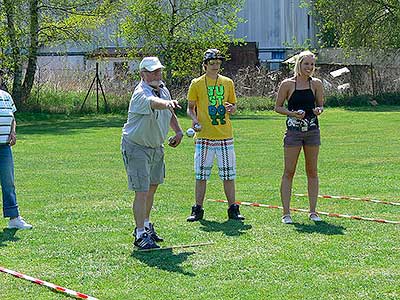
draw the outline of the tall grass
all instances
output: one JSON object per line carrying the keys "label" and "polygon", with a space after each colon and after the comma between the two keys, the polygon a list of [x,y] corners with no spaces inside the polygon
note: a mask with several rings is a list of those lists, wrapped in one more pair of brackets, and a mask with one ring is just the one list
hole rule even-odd
{"label": "tall grass", "polygon": [[[39,89],[35,89],[30,97],[23,107],[19,107],[19,111],[68,114],[94,113],[99,112],[101,113],[106,111],[105,102],[107,102],[108,107],[108,112],[115,113],[123,113],[127,110],[133,89],[131,90],[121,90],[117,92],[105,92],[106,101],[103,97],[99,88],[98,98],[95,89],[90,92],[86,101],[85,98],[87,94],[87,90],[74,91],[76,90],[67,91],[48,86],[43,86]],[[325,98],[325,106],[330,107],[360,107],[371,106],[371,100],[377,101],[378,105],[400,105],[400,95],[397,93],[387,93],[373,97],[366,95],[352,96],[344,94],[331,95]],[[275,105],[275,99],[272,97],[242,97],[238,99],[238,109],[241,111],[253,112],[273,110]],[[178,100],[183,109],[177,113],[184,116],[187,106],[187,101],[184,89],[180,89],[172,92],[173,96]]]}
{"label": "tall grass", "polygon": [[107,111],[113,113],[121,113],[126,111],[128,107],[131,94],[128,93],[124,94],[108,93],[102,94],[100,88],[97,95],[96,90],[91,90],[87,97],[87,91],[74,91],[56,90],[44,87],[39,90],[34,90],[31,96],[22,108],[23,111],[32,112],[54,113],[65,114],[90,113],[99,112],[101,113],[106,111],[106,103],[107,105]]}

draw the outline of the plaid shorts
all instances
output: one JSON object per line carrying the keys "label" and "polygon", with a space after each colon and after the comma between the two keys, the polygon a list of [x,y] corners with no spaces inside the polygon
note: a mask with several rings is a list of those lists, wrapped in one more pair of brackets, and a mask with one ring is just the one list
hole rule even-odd
{"label": "plaid shorts", "polygon": [[196,179],[201,180],[208,180],[211,174],[211,171],[215,156],[217,159],[219,177],[223,180],[234,180],[236,177],[236,156],[235,156],[233,139],[216,140],[212,140],[200,138],[201,139],[196,139],[195,143],[194,166]]}

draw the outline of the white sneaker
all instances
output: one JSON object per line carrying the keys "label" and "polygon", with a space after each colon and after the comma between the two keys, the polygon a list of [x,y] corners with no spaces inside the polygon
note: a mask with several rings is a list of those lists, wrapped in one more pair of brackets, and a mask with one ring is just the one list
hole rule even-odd
{"label": "white sneaker", "polygon": [[314,213],[310,213],[309,216],[310,220],[314,221],[315,222],[321,222],[322,220],[317,213],[313,212]]}
{"label": "white sneaker", "polygon": [[282,223],[287,224],[292,224],[293,222],[290,215],[283,215],[282,218]]}
{"label": "white sneaker", "polygon": [[11,218],[8,224],[8,228],[11,229],[19,229],[23,230],[28,229],[32,229],[33,226],[25,222],[25,220],[20,216],[17,217],[12,219]]}

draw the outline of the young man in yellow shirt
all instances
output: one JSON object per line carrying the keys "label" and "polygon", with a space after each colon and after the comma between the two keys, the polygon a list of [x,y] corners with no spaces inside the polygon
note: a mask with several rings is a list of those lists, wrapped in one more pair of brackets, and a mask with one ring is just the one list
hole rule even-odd
{"label": "young man in yellow shirt", "polygon": [[204,213],[203,204],[206,191],[207,180],[209,179],[213,165],[214,157],[217,157],[219,178],[223,181],[224,191],[229,204],[228,213],[229,219],[244,220],[244,217],[240,214],[239,205],[235,204],[235,194],[236,160],[234,148],[233,132],[230,117],[236,110],[236,98],[233,81],[229,78],[219,74],[220,68],[224,58],[218,49],[209,49],[204,53],[203,64],[205,74],[197,78],[192,80],[188,93],[188,105],[187,114],[192,120],[192,126],[196,132],[195,145],[195,160],[194,164],[196,180],[195,193],[195,204],[192,208],[192,213],[186,220],[190,222],[197,221],[203,218]]}

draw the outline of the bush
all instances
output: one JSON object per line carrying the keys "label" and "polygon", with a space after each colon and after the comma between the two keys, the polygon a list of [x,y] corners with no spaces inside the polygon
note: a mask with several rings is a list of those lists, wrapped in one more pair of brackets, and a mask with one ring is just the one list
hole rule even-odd
{"label": "bush", "polygon": [[332,95],[334,96],[330,96],[326,97],[324,105],[328,107],[350,106],[356,107],[369,105],[369,103],[368,102],[372,99],[368,96],[364,95],[358,96],[338,95]]}
{"label": "bush", "polygon": [[275,106],[275,100],[267,97],[244,97],[238,99],[238,105],[237,103],[238,110],[242,111],[260,111],[273,110]]}
{"label": "bush", "polygon": [[376,97],[375,96],[375,100],[380,104],[391,105],[400,105],[400,93],[384,93]]}
{"label": "bush", "polygon": [[379,105],[400,105],[400,93],[383,93],[383,94],[373,97],[370,95],[361,95],[357,96],[341,95],[335,95],[326,97],[325,102],[325,106],[330,107],[352,107],[371,106],[370,101],[376,100]]}

